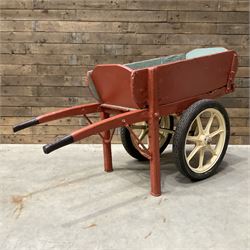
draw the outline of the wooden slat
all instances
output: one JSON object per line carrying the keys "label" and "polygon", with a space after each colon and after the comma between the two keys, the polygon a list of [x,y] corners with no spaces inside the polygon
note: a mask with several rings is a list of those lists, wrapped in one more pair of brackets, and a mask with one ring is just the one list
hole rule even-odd
{"label": "wooden slat", "polygon": [[[26,52],[26,48],[24,44],[22,43],[8,44],[10,43],[1,43],[0,49],[0,53],[3,54],[25,54]],[[1,61],[5,61],[2,58],[1,56]]]}
{"label": "wooden slat", "polygon": [[55,87],[36,87],[32,86],[32,87],[28,86],[22,87],[24,86],[2,86],[1,90],[1,94],[0,96],[34,96],[45,97],[49,96],[54,97],[63,97],[68,96],[83,97],[87,96],[86,97],[90,96],[89,88],[85,87],[70,87],[72,86],[62,87],[57,86]]}
{"label": "wooden slat", "polygon": [[[129,20],[132,22],[167,22],[167,11],[147,11],[113,10],[77,10],[79,9],[73,10],[50,10],[44,9],[46,10],[1,10],[1,16],[0,20],[66,20],[89,21],[101,21],[112,22],[116,21],[123,22]],[[242,20],[244,15],[241,15]]]}
{"label": "wooden slat", "polygon": [[249,56],[245,56],[237,58],[239,59],[239,65],[241,66],[245,66],[246,67],[250,65]]}
{"label": "wooden slat", "polygon": [[39,43],[72,43],[77,41],[76,33],[66,33],[60,32],[62,33],[55,32],[57,33],[43,32],[22,31],[4,31],[0,32],[1,42],[15,42],[20,43],[18,42],[23,42],[30,43],[28,42]]}
{"label": "wooden slat", "polygon": [[[131,54],[132,55],[155,55],[153,56],[159,55],[157,56],[165,55],[169,55],[174,54],[180,52],[180,46],[178,45],[168,45],[164,46],[158,45],[124,45],[124,46],[123,50],[117,46],[113,46],[108,50],[106,49],[108,45],[105,45],[105,53],[109,52],[112,53],[112,49],[116,49],[116,53],[123,53],[127,55]],[[235,49],[239,55],[245,56],[248,55],[249,51],[247,47],[233,46],[228,46],[228,49]],[[181,47],[181,51],[183,52],[187,52],[193,49],[197,48],[197,46],[193,45],[182,45]],[[121,49],[118,52],[117,49]]]}
{"label": "wooden slat", "polygon": [[37,96],[38,92],[37,89],[37,87],[32,87],[28,86],[24,87],[16,86],[2,86],[0,96]]}
{"label": "wooden slat", "polygon": [[2,54],[1,57],[1,63],[4,64],[12,64],[10,65],[19,64],[24,64],[28,65],[39,64],[48,64],[52,65],[52,64],[56,65],[60,64],[67,65],[79,65],[79,63],[78,59],[76,55],[59,55],[61,54],[56,55],[52,55],[48,54],[49,55],[37,54],[23,54],[21,55],[18,53],[13,54]]}
{"label": "wooden slat", "polygon": [[247,24],[218,24],[217,26],[217,30],[216,30],[218,34],[249,34],[249,25]]}
{"label": "wooden slat", "polygon": [[35,24],[35,31],[39,31],[60,32],[76,32],[74,31],[83,32],[122,32],[126,31],[128,27],[128,23],[120,22],[84,22],[80,21],[76,22],[70,21],[36,21]]}
{"label": "wooden slat", "polygon": [[144,34],[122,33],[114,33],[92,32],[62,32],[58,33],[44,32],[1,32],[0,34],[2,43],[10,42],[23,43],[47,43],[45,44],[54,43],[70,44],[72,43],[109,44],[163,44],[194,45],[203,46],[212,45],[216,46],[237,45],[248,45],[249,41],[248,35],[235,35],[229,34],[225,35],[217,34],[164,34],[166,33],[158,34]]}
{"label": "wooden slat", "polygon": [[37,69],[35,65],[0,65],[0,75],[35,75],[37,71]]}
{"label": "wooden slat", "polygon": [[213,11],[218,9],[218,0],[209,1],[201,0],[202,1],[197,0],[187,1],[183,0],[167,1],[162,0],[150,1],[135,0],[131,2],[130,1],[127,7],[131,9],[141,9],[145,10],[149,9],[154,10],[162,9],[169,10],[184,10],[191,11],[189,10],[209,11]]}
{"label": "wooden slat", "polygon": [[249,14],[247,11],[243,12],[228,12],[230,11],[224,12],[218,12],[204,11],[200,12],[196,11],[169,11],[168,14],[168,22],[198,22],[219,23],[243,23],[248,24],[249,18]]}
{"label": "wooden slat", "polygon": [[192,0],[187,2],[186,0],[177,0],[173,1],[159,0],[150,1],[138,0],[131,1],[127,0],[115,0],[111,1],[101,0],[90,0],[92,1],[76,0],[70,2],[63,0],[38,0],[34,1],[30,0],[1,0],[0,7],[3,9],[63,9],[61,10],[68,9],[118,9],[151,10],[181,10],[194,11],[192,10],[201,11],[246,11],[249,7],[249,0],[242,0],[238,1],[232,0],[215,0],[211,1],[205,0]]}
{"label": "wooden slat", "polygon": [[172,10],[199,11],[203,12],[204,11],[247,11],[249,8],[249,1],[247,0],[242,0],[238,1],[232,0],[215,0],[211,1],[207,0],[193,0],[189,1],[183,0],[168,1],[164,0],[146,1],[140,0],[134,0],[128,4],[127,8],[132,9],[155,10]]}
{"label": "wooden slat", "polygon": [[30,21],[1,21],[0,24],[0,31],[32,31],[34,26],[34,22]]}
{"label": "wooden slat", "polygon": [[56,75],[75,76],[82,76],[82,75],[87,73],[88,69],[89,68],[83,68],[82,66],[78,66],[56,65],[37,65],[37,74],[40,75]]}
{"label": "wooden slat", "polygon": [[5,117],[14,116],[16,117],[21,116],[25,116],[30,117],[32,114],[32,108],[30,107],[24,107],[16,106],[12,107],[9,106],[5,107],[1,107],[0,112],[0,117]]}
{"label": "wooden slat", "polygon": [[36,75],[30,76],[26,75],[24,76],[20,75],[16,76],[1,76],[1,85],[11,86],[15,85],[22,86],[35,86],[39,85],[44,86],[85,86],[85,82],[82,76],[76,76],[52,75],[42,75],[44,76]]}
{"label": "wooden slat", "polygon": [[239,67],[237,74],[237,77],[242,77],[249,78],[250,76],[250,68],[248,67]]}
{"label": "wooden slat", "polygon": [[53,44],[28,44],[26,49],[30,52],[28,53],[37,54],[79,54],[90,55],[94,54],[95,55],[99,55],[104,53],[104,45],[102,44]]}
{"label": "wooden slat", "polygon": [[229,142],[230,144],[237,145],[241,144],[244,145],[249,145],[250,143],[250,137],[248,136],[231,136]]}
{"label": "wooden slat", "polygon": [[1,0],[0,3],[0,8],[3,9],[32,9],[33,5],[33,0],[10,0],[12,1],[8,0]]}
{"label": "wooden slat", "polygon": [[249,88],[236,88],[234,92],[230,94],[226,95],[225,94],[225,98],[232,98],[236,97],[238,98],[240,97],[245,98],[249,98]]}
{"label": "wooden slat", "polygon": [[[69,126],[67,125],[74,126],[86,126],[88,123],[85,119],[84,117],[69,117],[67,118],[49,122],[48,125],[51,126]],[[15,124],[17,124],[23,122],[27,120],[27,117],[22,116],[20,117],[0,117],[0,125],[3,126],[12,126]],[[97,118],[92,118],[91,120],[95,121],[99,119]]]}
{"label": "wooden slat", "polygon": [[9,107],[21,106],[28,107],[33,106],[31,107],[47,106],[62,107],[66,107],[74,105],[78,105],[86,102],[90,102],[94,99],[90,97],[47,97],[27,96],[17,96],[13,97],[11,96],[7,97],[3,96],[2,98],[1,96],[2,107],[8,106]]}
{"label": "wooden slat", "polygon": [[[66,107],[61,106],[54,106],[50,105],[52,106],[47,107],[49,106],[44,106],[32,107],[32,113],[31,111],[32,116],[39,116],[39,115],[55,111],[59,110]],[[99,117],[99,114],[95,113],[91,113],[93,114],[88,115],[88,117]],[[91,99],[91,100],[87,102],[90,103],[94,103],[97,102],[93,99]],[[76,104],[72,104],[72,106],[74,105],[78,105]]]}
{"label": "wooden slat", "polygon": [[127,0],[114,0],[110,1],[102,0],[89,0],[91,1],[81,0],[68,1],[62,0],[52,0],[54,1],[48,0],[36,0],[34,3],[34,8],[39,9],[91,9],[96,8],[101,10],[102,9],[125,9],[127,6]]}
{"label": "wooden slat", "polygon": [[236,118],[229,116],[230,118],[230,126],[235,127],[248,127],[249,129],[250,123],[250,119],[248,118]]}
{"label": "wooden slat", "polygon": [[232,0],[222,0],[224,1],[219,1],[218,8],[219,10],[226,11],[245,11],[249,10],[249,1],[247,0],[242,0],[238,1]]}
{"label": "wooden slat", "polygon": [[249,42],[249,38],[248,35],[227,35],[207,34],[166,34],[166,44],[188,44],[193,45],[191,44],[202,46],[200,45],[206,46],[209,44],[215,46],[223,46],[227,47],[227,45],[234,45],[238,46],[239,44],[247,46]]}
{"label": "wooden slat", "polygon": [[[135,44],[131,45],[113,44],[115,45],[107,44],[41,44],[29,43],[24,48],[22,43],[12,43],[12,44],[4,44],[3,49],[4,51],[4,45],[8,46],[7,47],[6,52],[2,53],[13,54],[16,49],[16,54],[24,54],[25,52],[31,54],[42,54],[69,55],[73,55],[70,57],[68,57],[68,64],[73,64],[77,63],[77,55],[103,55],[109,53],[112,55],[136,55],[134,56],[143,55],[150,55],[154,56],[161,55],[169,55],[173,53],[187,52],[197,47],[197,45],[182,45],[180,51],[180,45],[168,44],[164,45],[158,44],[153,44],[139,45]],[[249,50],[249,46],[244,46],[228,45],[227,48],[234,50],[238,53],[239,56],[248,56]],[[144,53],[139,53],[135,51],[141,51]]]}
{"label": "wooden slat", "polygon": [[25,10],[21,10],[19,9],[13,10],[3,9],[5,10],[1,10],[1,16],[0,20],[74,20],[76,16],[76,11],[74,10]]}
{"label": "wooden slat", "polygon": [[247,88],[250,87],[250,79],[248,78],[237,78],[235,81],[236,88],[237,87]]}
{"label": "wooden slat", "polygon": [[215,34],[213,33],[222,34],[230,34],[234,35],[239,34],[248,34],[249,32],[248,28],[248,24],[226,24],[218,23],[220,24],[212,23],[129,23],[128,30],[129,32],[144,33],[166,33],[189,34]]}
{"label": "wooden slat", "polygon": [[234,117],[240,117],[249,118],[250,109],[248,108],[240,108],[242,109],[234,108],[227,108],[227,111],[229,115],[231,118]]}
{"label": "wooden slat", "polygon": [[248,108],[249,106],[249,98],[241,98],[235,97],[231,98],[223,97],[218,99],[225,107],[230,108],[240,108],[238,109],[244,108]]}

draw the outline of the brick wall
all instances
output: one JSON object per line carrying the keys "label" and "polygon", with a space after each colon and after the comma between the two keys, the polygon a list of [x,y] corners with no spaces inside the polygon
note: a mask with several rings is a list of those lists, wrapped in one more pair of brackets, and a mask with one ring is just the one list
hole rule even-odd
{"label": "brick wall", "polygon": [[[248,69],[249,61],[249,1],[217,0],[149,0],[22,0],[0,0],[1,12],[1,117],[0,121],[1,143],[46,143],[52,141],[57,136],[62,136],[84,125],[85,121],[81,118],[71,118],[53,122],[46,126],[38,126],[21,131],[16,134],[12,134],[12,125],[41,114],[64,107],[80,104],[92,100],[84,81],[87,70],[99,63],[124,63],[166,55],[187,51],[194,48],[208,46],[223,46],[237,51],[240,57],[240,66],[237,76],[237,92],[219,99],[227,107],[231,120],[231,144],[245,144],[249,142],[249,73]],[[99,138],[92,136],[82,142],[99,142]]]}

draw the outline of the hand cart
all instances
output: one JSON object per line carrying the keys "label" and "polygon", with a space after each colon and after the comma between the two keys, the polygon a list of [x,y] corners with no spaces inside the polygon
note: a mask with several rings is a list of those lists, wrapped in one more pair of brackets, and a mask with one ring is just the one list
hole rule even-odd
{"label": "hand cart", "polygon": [[[71,116],[84,116],[90,124],[53,143],[44,146],[43,150],[47,154],[57,149],[95,134],[99,134],[102,140],[104,157],[104,169],[108,172],[112,171],[111,141],[115,129],[121,127],[121,138],[126,151],[133,157],[139,160],[150,160],[151,194],[155,196],[161,195],[160,169],[160,155],[169,143],[173,133],[173,151],[177,166],[181,172],[192,180],[200,180],[208,177],[215,173],[226,152],[230,133],[229,119],[224,107],[213,99],[234,91],[234,79],[238,66],[237,55],[234,51],[223,48],[204,48],[193,50],[187,53],[180,54],[122,65],[118,64],[105,64],[95,66],[93,70],[88,72],[88,84],[91,92],[97,101],[93,103],[76,106],[45,114],[13,127],[14,132],[31,126]],[[100,121],[93,123],[87,115],[96,112],[100,114]],[[178,121],[174,127],[174,120]]]}

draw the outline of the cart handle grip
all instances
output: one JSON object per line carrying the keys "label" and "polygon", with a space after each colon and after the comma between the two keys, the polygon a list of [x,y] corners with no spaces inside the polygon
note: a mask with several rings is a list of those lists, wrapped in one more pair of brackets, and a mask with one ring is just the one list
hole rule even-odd
{"label": "cart handle grip", "polygon": [[35,118],[34,118],[30,120],[19,124],[13,127],[13,131],[16,132],[23,129],[39,124],[39,121]]}
{"label": "cart handle grip", "polygon": [[53,151],[57,149],[72,143],[74,142],[73,136],[69,135],[67,136],[66,136],[60,140],[54,143],[45,145],[44,147],[43,145],[43,150],[45,154],[48,154]]}

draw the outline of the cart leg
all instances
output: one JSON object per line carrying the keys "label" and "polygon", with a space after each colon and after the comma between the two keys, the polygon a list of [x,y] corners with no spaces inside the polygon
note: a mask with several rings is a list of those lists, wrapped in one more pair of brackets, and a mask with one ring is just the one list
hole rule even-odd
{"label": "cart leg", "polygon": [[160,168],[160,163],[159,134],[159,121],[158,116],[157,118],[153,118],[149,119],[149,141],[151,157],[150,162],[150,169],[151,189],[151,195],[156,196],[160,196],[161,194],[161,187]]}
{"label": "cart leg", "polygon": [[[102,140],[103,144],[103,148],[104,164],[104,169],[106,172],[110,172],[113,171],[112,160],[111,143],[111,141],[108,141],[110,137],[110,130],[106,130],[108,131],[104,131],[104,138]],[[105,119],[109,117],[109,114],[104,112],[101,112],[101,119]]]}
{"label": "cart leg", "polygon": [[151,190],[151,194],[154,196],[160,196],[161,194],[160,166],[159,133],[159,116],[158,93],[158,87],[157,83],[155,79],[155,69],[151,67],[148,71],[148,88],[149,110],[149,121],[148,119],[149,127],[149,150],[151,155],[150,164],[150,168]]}

